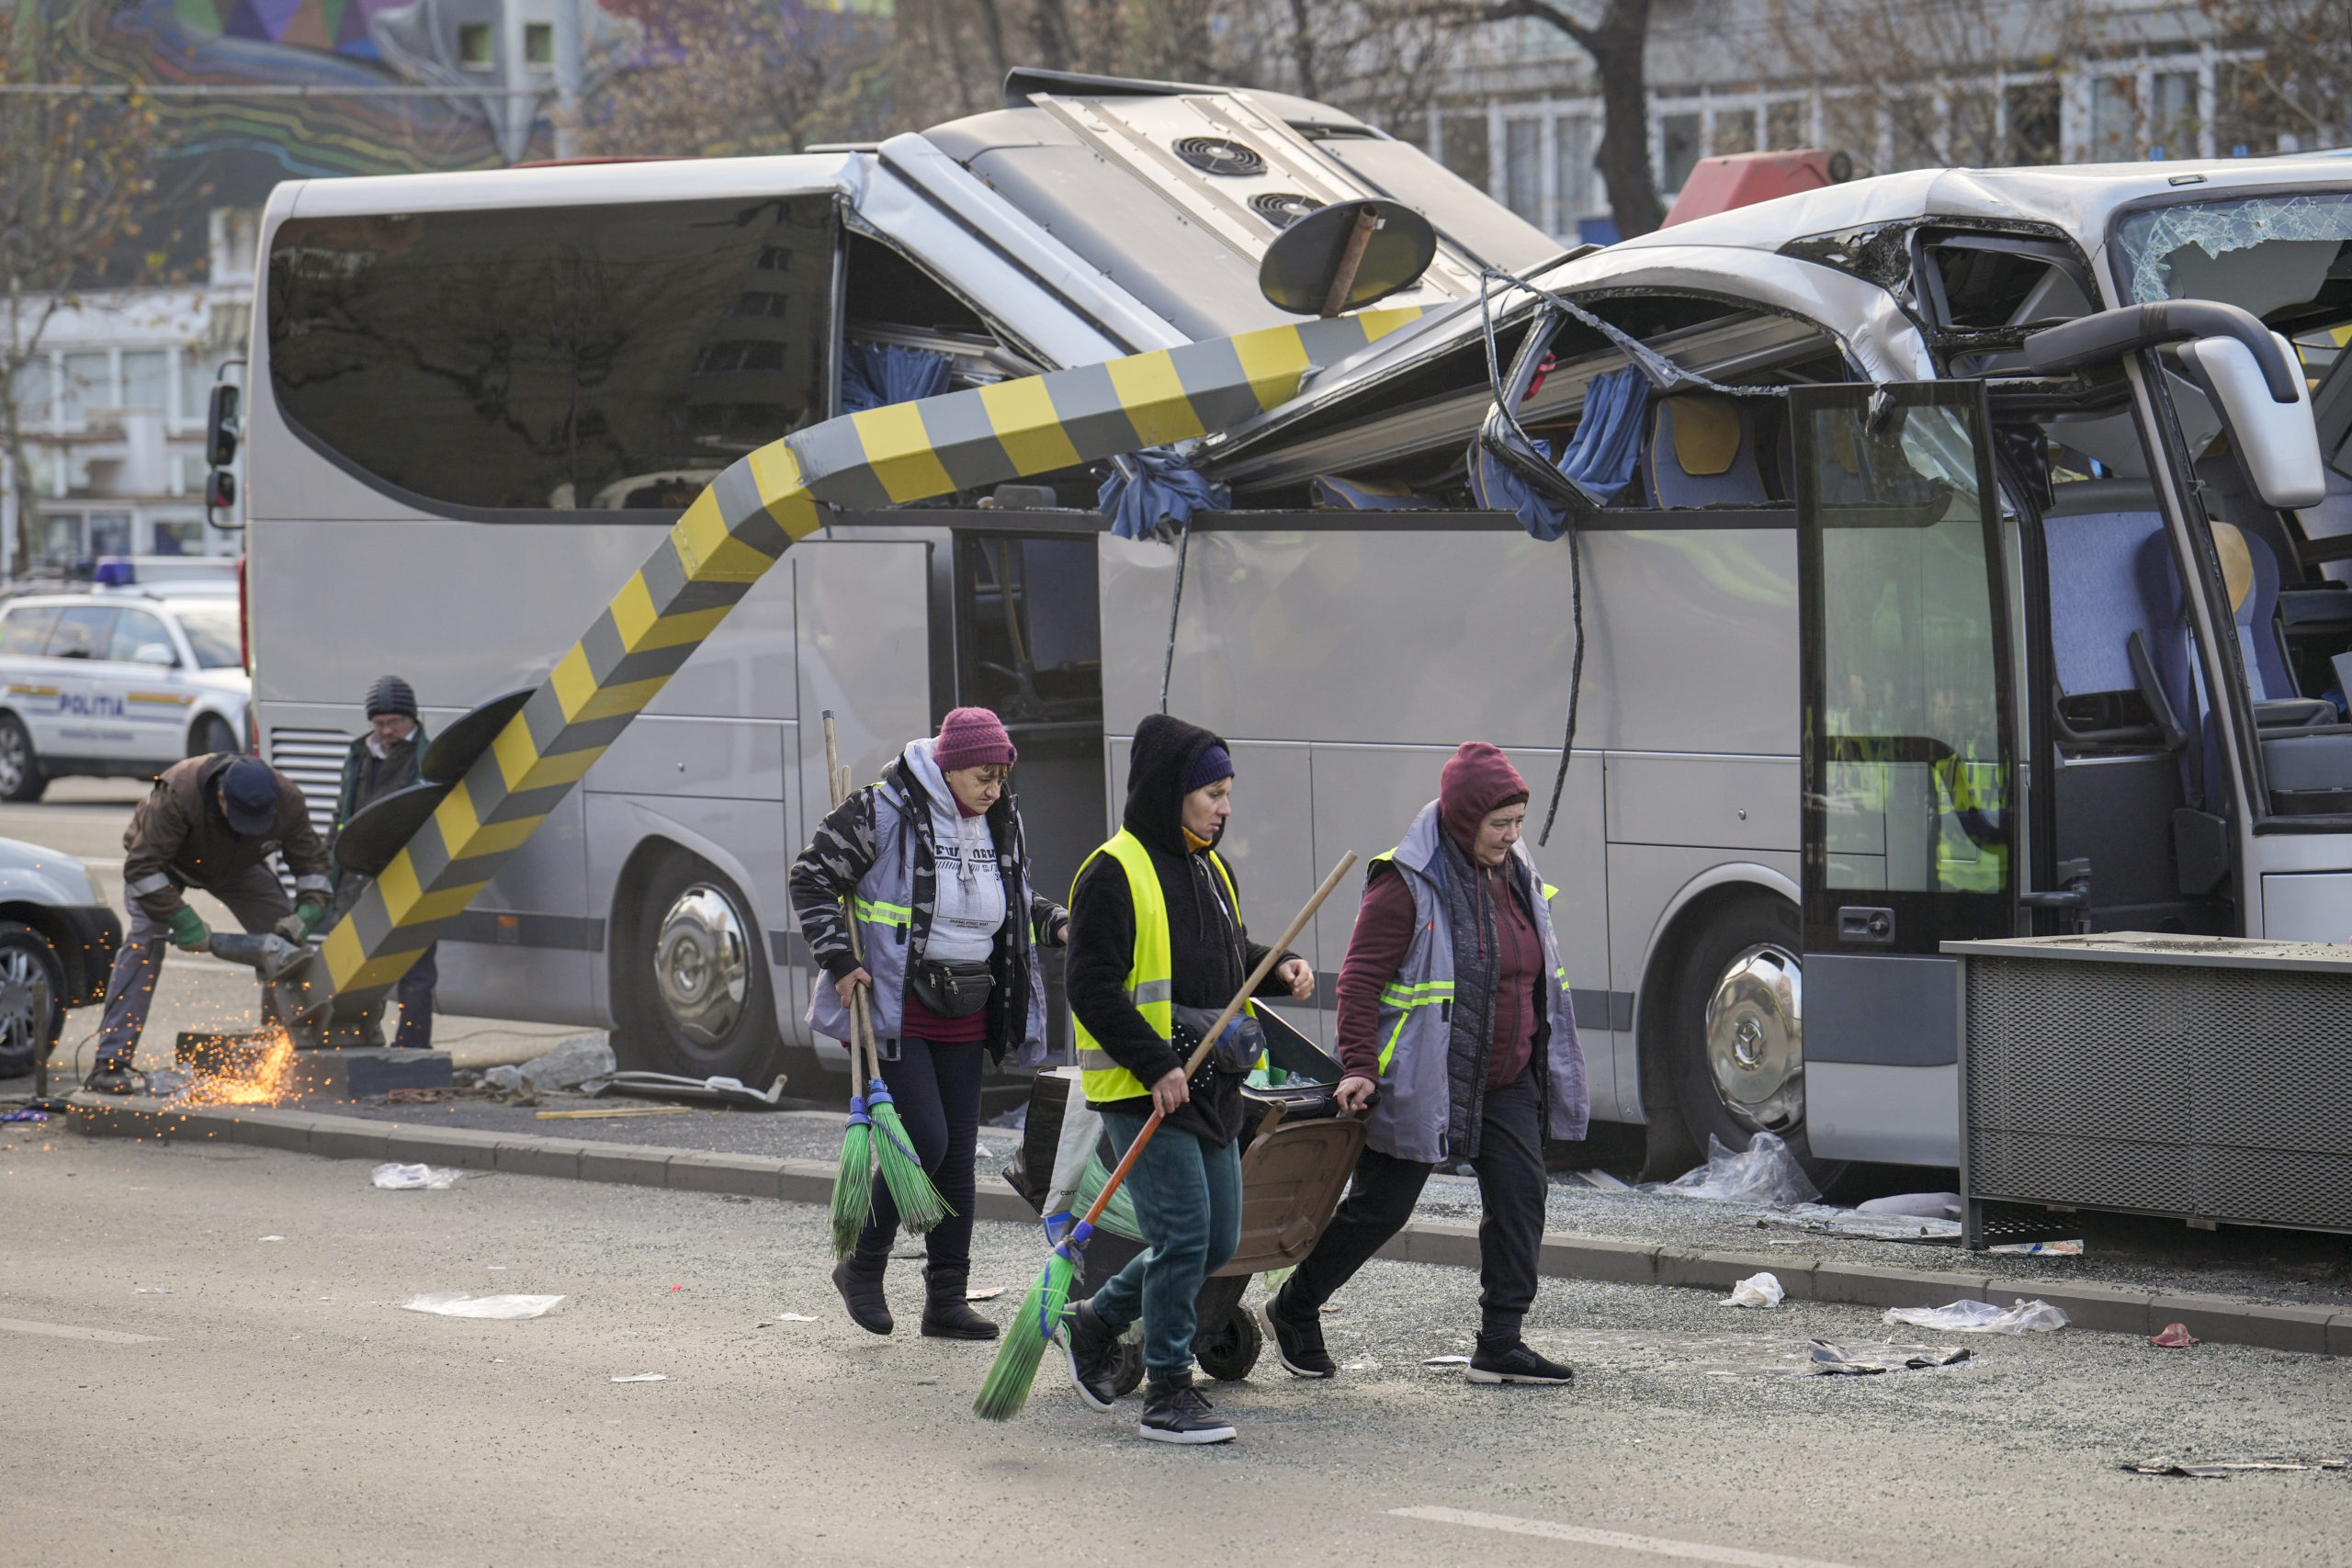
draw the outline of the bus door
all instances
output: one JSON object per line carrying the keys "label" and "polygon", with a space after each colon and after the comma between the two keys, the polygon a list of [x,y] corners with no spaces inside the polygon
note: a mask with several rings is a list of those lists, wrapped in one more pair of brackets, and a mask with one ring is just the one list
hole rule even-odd
{"label": "bus door", "polygon": [[2014,934],[2017,882],[2011,673],[1986,404],[1980,382],[1793,387],[1803,661],[1804,1046],[1809,1143],[1817,1156],[1954,1166],[1959,1136],[1957,962],[1939,953],[1943,941]]}

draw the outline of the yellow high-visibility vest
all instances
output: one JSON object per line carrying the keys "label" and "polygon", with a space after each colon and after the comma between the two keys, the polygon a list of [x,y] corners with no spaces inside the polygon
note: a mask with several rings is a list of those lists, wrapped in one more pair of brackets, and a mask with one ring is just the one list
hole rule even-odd
{"label": "yellow high-visibility vest", "polygon": [[[1127,998],[1163,1040],[1172,1037],[1172,944],[1168,910],[1157,871],[1143,842],[1124,829],[1080,864],[1080,878],[1095,857],[1109,854],[1126,874],[1136,927],[1135,950],[1125,983]],[[1072,1017],[1084,1096],[1091,1102],[1105,1103],[1148,1095],[1150,1089],[1102,1050],[1081,1021]],[[1228,905],[1238,914],[1238,897],[1228,871],[1213,850],[1204,852],[1223,886]]]}

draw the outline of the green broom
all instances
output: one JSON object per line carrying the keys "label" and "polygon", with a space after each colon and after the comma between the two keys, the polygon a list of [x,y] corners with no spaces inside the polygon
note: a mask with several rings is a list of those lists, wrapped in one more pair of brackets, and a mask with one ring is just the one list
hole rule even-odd
{"label": "green broom", "polygon": [[[872,1122],[868,1109],[866,1078],[854,1024],[849,1043],[853,1096],[831,1203],[831,1239],[836,1258],[848,1258],[871,1217],[874,1161]],[[828,709],[823,715],[830,791],[835,808],[843,797],[843,771],[836,765],[836,746],[832,713]],[[855,943],[854,909],[845,909]]]}
{"label": "green broom", "polygon": [[[1009,1421],[1023,1408],[1048,1342],[1057,1333],[1088,1240],[1164,1118],[1156,1108],[1080,1220],[1057,1243],[1042,1275],[1034,1282],[1006,1332],[974,1405],[975,1414],[984,1420]],[[1358,859],[1351,851],[1333,869],[1204,1035],[1184,1068],[1187,1078],[1196,1074],[1220,1037],[1310,919]]]}

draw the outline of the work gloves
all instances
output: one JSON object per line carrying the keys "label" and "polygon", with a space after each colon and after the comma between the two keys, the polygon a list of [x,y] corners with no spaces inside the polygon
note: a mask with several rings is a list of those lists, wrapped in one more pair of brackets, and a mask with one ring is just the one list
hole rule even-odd
{"label": "work gloves", "polygon": [[290,942],[299,943],[307,941],[323,918],[323,908],[315,903],[305,901],[291,914],[280,919],[274,928],[277,933]]}
{"label": "work gloves", "polygon": [[172,914],[168,923],[173,942],[181,949],[192,952],[203,952],[209,944],[209,933],[202,919],[192,907],[184,904]]}

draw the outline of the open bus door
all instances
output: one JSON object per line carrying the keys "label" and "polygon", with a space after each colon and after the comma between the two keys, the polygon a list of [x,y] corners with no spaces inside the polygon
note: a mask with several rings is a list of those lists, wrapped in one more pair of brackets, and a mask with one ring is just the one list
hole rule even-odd
{"label": "open bus door", "polygon": [[1981,382],[1792,388],[1803,649],[1804,1046],[1807,1135],[1816,1156],[1931,1165],[1958,1164],[1960,998],[1957,961],[1939,955],[1943,941],[2015,935],[2018,848],[2011,649],[2000,577],[1999,505],[1990,460],[1989,421]]}

